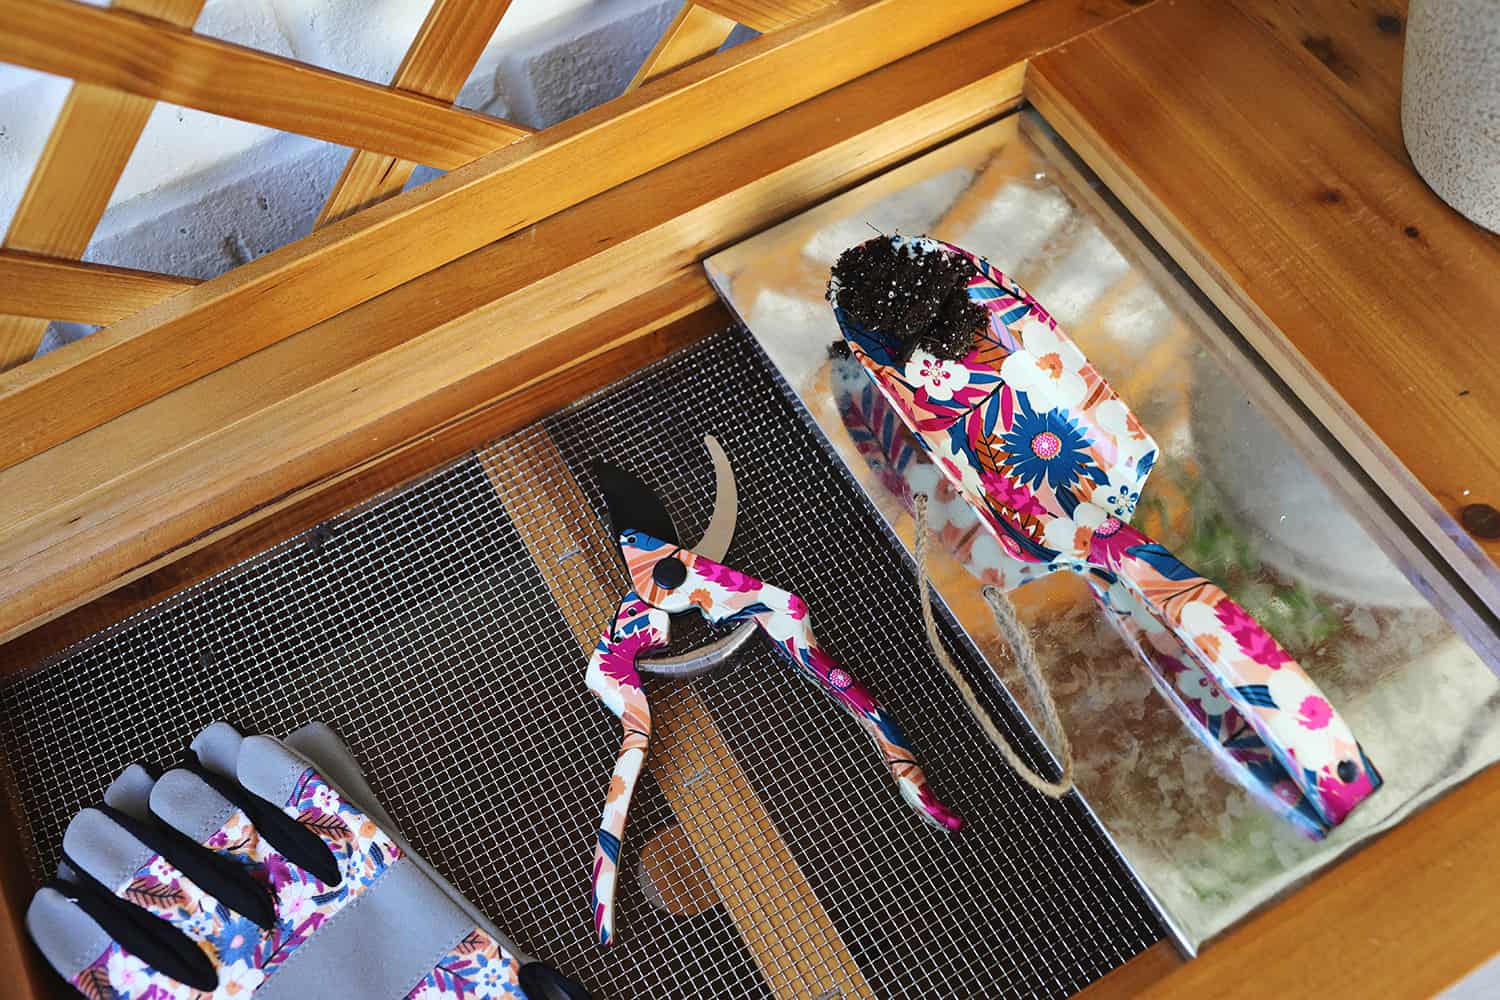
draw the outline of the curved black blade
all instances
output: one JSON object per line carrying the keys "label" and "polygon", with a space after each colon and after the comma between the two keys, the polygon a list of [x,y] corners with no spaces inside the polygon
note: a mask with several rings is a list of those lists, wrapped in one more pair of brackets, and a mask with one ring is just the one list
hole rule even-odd
{"label": "curved black blade", "polygon": [[655,493],[632,473],[603,462],[594,462],[593,471],[604,495],[613,531],[616,537],[622,532],[629,529],[640,531],[673,545],[680,545],[675,527],[665,507]]}

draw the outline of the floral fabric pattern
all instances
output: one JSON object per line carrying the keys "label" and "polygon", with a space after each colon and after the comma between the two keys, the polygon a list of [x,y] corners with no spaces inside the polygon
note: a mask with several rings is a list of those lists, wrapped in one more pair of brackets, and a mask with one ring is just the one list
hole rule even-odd
{"label": "floral fabric pattern", "polygon": [[907,247],[965,257],[975,266],[968,296],[987,310],[989,325],[944,383],[964,386],[945,399],[933,396],[931,367],[900,362],[899,345],[834,308],[851,353],[953,487],[974,507],[1006,557],[1055,568],[1096,569],[1121,582],[1169,630],[1275,756],[1320,819],[1333,826],[1381,783],[1345,724],[1302,669],[1262,627],[1219,589],[1127,523],[1157,457],[1157,446],[1124,403],[1036,300],[981,258],[936,240],[888,237]]}
{"label": "floral fabric pattern", "polygon": [[[649,705],[635,664],[639,655],[668,645],[669,614],[696,609],[714,623],[752,620],[777,644],[800,675],[818,686],[860,723],[875,743],[902,796],[931,826],[957,831],[963,821],[937,799],[897,723],[855,678],[820,647],[810,629],[807,604],[797,595],[769,585],[745,573],[638,531],[626,531],[617,539],[634,587],[597,643],[586,670],[586,684],[622,722],[623,738],[609,786],[593,857],[592,882],[594,922],[600,944],[614,942],[614,896],[618,864],[630,801],[649,745],[651,727]],[[653,576],[658,562],[673,555],[686,569],[682,582],[668,589],[658,585]],[[894,422],[885,429],[894,434]]]}
{"label": "floral fabric pattern", "polygon": [[519,962],[485,931],[475,929],[454,946],[452,950],[438,962],[433,970],[407,994],[406,1000],[527,1000],[519,982]]}
{"label": "floral fabric pattern", "polygon": [[73,983],[90,1000],[226,1000],[248,997],[327,920],[369,887],[402,852],[367,816],[347,803],[310,767],[301,776],[282,810],[319,836],[332,850],[344,879],[332,888],[285,859],[260,837],[244,813],[235,811],[204,845],[241,861],[275,896],[277,911],[276,927],[265,930],[216,901],[161,856],[154,856],[115,889],[117,895],[180,928],[208,953],[219,973],[219,986],[211,993],[193,990],[154,970],[113,942]]}
{"label": "floral fabric pattern", "polygon": [[586,685],[622,723],[622,742],[610,780],[593,855],[591,876],[593,922],[599,943],[606,946],[614,942],[614,897],[618,866],[630,802],[648,751],[651,732],[651,711],[635,665],[638,656],[667,645],[668,616],[631,592],[598,642],[586,669]]}

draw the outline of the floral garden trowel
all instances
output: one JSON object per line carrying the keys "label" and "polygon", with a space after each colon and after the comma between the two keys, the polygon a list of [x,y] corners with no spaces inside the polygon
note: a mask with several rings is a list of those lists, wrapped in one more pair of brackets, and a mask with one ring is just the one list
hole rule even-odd
{"label": "floral garden trowel", "polygon": [[1382,783],[1346,724],[1299,664],[1251,616],[1220,589],[1128,523],[1157,454],[1156,444],[1123,402],[1039,303],[986,261],[957,247],[927,238],[880,236],[845,252],[835,267],[828,293],[846,343],[864,370],[1007,554],[1023,562],[1107,574],[1175,636],[1275,755],[1324,824],[1335,826]]}

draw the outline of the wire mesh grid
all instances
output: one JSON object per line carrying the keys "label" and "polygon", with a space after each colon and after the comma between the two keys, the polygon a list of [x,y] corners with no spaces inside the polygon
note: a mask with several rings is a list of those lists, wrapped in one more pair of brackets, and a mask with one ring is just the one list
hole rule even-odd
{"label": "wire mesh grid", "polygon": [[[103,632],[0,690],[4,746],[34,838],[33,869],[54,867],[66,821],[131,760],[172,761],[199,727],[223,717],[246,731],[282,734],[311,719],[326,720],[352,744],[379,795],[418,850],[527,949],[587,983],[599,997],[1067,997],[1160,938],[1150,906],[1077,796],[1058,804],[1036,796],[1005,768],[925,649],[911,565],[746,333],[731,329],[429,478],[349,513]],[[660,736],[631,810],[617,899],[619,944],[605,953],[593,943],[587,879],[593,836],[619,737],[618,723],[584,690],[580,621],[605,625],[623,581],[590,556],[603,506],[587,467],[599,457],[639,471],[660,491],[687,541],[698,537],[712,509],[713,475],[700,435],[716,433],[733,460],[740,493],[740,521],[728,563],[804,595],[821,639],[900,719],[939,795],[967,819],[957,836],[929,829],[903,804],[865,735],[758,639],[715,675],[693,682],[646,681]],[[942,634],[998,719],[1036,765],[1047,759],[1038,742],[945,613]],[[538,470],[550,453],[582,491],[570,497]],[[678,643],[702,641],[707,631],[680,623]]]}

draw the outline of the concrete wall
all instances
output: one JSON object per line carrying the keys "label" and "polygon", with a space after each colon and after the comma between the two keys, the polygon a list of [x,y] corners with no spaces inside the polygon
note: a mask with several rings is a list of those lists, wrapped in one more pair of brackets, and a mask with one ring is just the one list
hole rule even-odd
{"label": "concrete wall", "polygon": [[[203,278],[211,277],[307,234],[348,153],[346,148],[170,105],[157,106],[85,257],[89,260]],[[619,95],[680,5],[681,0],[515,0],[461,93],[458,104],[539,129]],[[383,83],[389,81],[427,12],[431,0],[208,0],[196,29],[202,33]],[[0,63],[0,227],[8,225],[67,91],[68,81]],[[91,331],[73,324],[55,324],[42,348],[46,350]],[[431,179],[433,170],[419,169],[410,184]]]}

